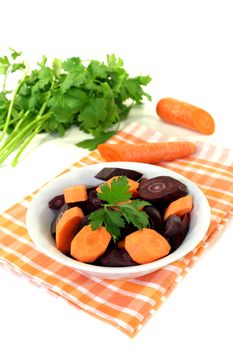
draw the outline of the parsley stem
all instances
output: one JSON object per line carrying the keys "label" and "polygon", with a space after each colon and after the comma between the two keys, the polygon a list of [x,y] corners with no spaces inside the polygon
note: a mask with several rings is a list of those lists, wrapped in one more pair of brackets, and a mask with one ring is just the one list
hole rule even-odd
{"label": "parsley stem", "polygon": [[11,71],[9,68],[5,74],[2,87],[3,92],[6,92],[6,82],[9,75]]}
{"label": "parsley stem", "polygon": [[[33,130],[35,126],[38,122],[47,120],[50,117],[51,113],[43,114],[47,106],[48,101],[51,95],[51,91],[47,95],[45,100],[41,107],[39,112],[34,120],[21,130],[18,133],[18,130],[20,126],[25,119],[25,118],[21,119],[16,126],[16,133],[12,132],[14,136],[10,135],[10,139],[7,139],[0,149],[1,153],[0,160],[0,166],[8,156],[19,146],[20,146]],[[20,152],[18,158],[16,154],[16,161],[13,160],[13,162],[16,166],[19,156],[20,156],[22,152],[29,143],[30,141],[30,137],[29,140],[26,144],[22,151],[18,151]],[[37,134],[41,130],[43,125],[40,124],[40,126],[36,133]],[[28,115],[30,111],[27,111],[24,116],[24,117]],[[19,88],[15,90],[17,94],[17,92]],[[13,97],[12,102],[14,99]]]}
{"label": "parsley stem", "polygon": [[17,147],[21,145],[28,136],[30,136],[31,132],[34,130],[36,123],[38,126],[38,122],[40,122],[40,130],[42,129],[45,121],[50,117],[51,113],[44,114],[46,115],[41,116],[39,120],[37,118],[30,123],[17,134],[1,151],[0,162],[0,166],[4,161]]}
{"label": "parsley stem", "polygon": [[37,128],[36,128],[32,134],[28,137],[27,138],[23,143],[21,147],[17,153],[11,164],[12,166],[16,166],[18,162],[19,158],[23,152],[24,150],[34,137],[40,132],[41,128],[41,126]]}
{"label": "parsley stem", "polygon": [[7,115],[4,127],[0,136],[0,144],[3,139],[5,135],[6,135],[10,120],[12,111],[15,98],[18,91],[21,86],[23,81],[20,81],[20,82],[15,90],[13,94],[13,96],[10,103]]}
{"label": "parsley stem", "polygon": [[[24,135],[25,134],[29,131],[30,131],[33,126],[38,123],[39,120],[42,120],[47,119],[49,114],[50,117],[50,113],[48,113],[44,115],[44,116],[40,116],[40,119],[39,118],[35,118],[31,123],[27,124],[23,129],[18,132],[17,132],[16,136],[12,138],[8,143],[6,140],[6,142],[0,149],[1,152],[3,150],[10,145],[15,143],[19,140],[21,140]],[[21,120],[19,123],[21,124]]]}
{"label": "parsley stem", "polygon": [[[9,123],[9,125],[13,124],[17,121],[20,120],[21,116],[22,118],[23,112],[24,111],[21,111],[18,116],[17,118],[12,119]],[[5,123],[1,123],[3,124],[0,124],[0,130],[4,127]]]}
{"label": "parsley stem", "polygon": [[[16,120],[18,120],[18,122],[15,126],[14,129],[8,137],[7,139],[2,146],[1,148],[0,146],[0,151],[5,148],[14,137],[18,134],[19,130],[19,128],[23,122],[27,117],[29,113],[29,111],[28,111],[24,114],[22,110],[19,114],[19,116]],[[15,119],[13,120],[11,120],[9,124],[11,124],[15,122]]]}
{"label": "parsley stem", "polygon": [[15,101],[16,96],[28,73],[28,67],[27,67],[24,73],[24,77],[20,80],[16,88],[13,93],[13,95],[11,99],[7,115],[4,127],[3,128],[2,132],[0,136],[0,145],[5,135],[6,135],[10,120],[14,103]]}

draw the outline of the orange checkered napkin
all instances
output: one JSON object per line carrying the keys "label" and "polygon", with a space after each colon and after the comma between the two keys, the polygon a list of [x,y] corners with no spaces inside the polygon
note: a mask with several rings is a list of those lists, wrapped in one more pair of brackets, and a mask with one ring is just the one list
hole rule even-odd
{"label": "orange checkered napkin", "polygon": [[[39,252],[29,237],[25,225],[25,216],[27,208],[33,195],[28,196],[0,215],[0,262],[22,275],[28,277],[31,281],[53,293],[60,296],[94,316],[112,324],[130,336],[134,336],[166,299],[177,284],[189,271],[202,252],[207,248],[217,233],[222,229],[229,218],[233,205],[233,161],[229,150],[197,141],[198,152],[194,156],[179,160],[160,164],[185,176],[198,185],[205,194],[211,207],[212,219],[209,229],[203,241],[190,253],[173,263],[149,275],[129,280],[101,280],[97,278],[89,278],[68,267],[64,266]],[[169,140],[165,136],[158,132],[136,123],[132,123],[111,139],[111,143],[135,143],[143,140],[152,142]],[[70,169],[103,161],[98,152],[94,151],[80,161],[72,165]]]}

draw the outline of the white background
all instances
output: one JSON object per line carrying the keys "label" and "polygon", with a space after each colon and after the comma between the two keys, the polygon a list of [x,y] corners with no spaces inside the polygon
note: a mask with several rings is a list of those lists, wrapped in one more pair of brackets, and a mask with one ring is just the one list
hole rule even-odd
{"label": "white background", "polygon": [[[124,59],[127,70],[132,74],[150,74],[153,80],[147,90],[152,96],[153,100],[141,109],[131,112],[129,120],[137,120],[169,135],[188,136],[190,140],[201,139],[232,148],[232,126],[233,56],[232,44],[233,22],[232,2],[224,0],[218,1],[147,1],[106,1],[102,0],[94,1],[43,1],[7,1],[0,3],[0,53],[5,53],[8,46],[24,52],[32,67],[45,53],[49,58],[79,56],[84,59],[97,59],[104,60],[106,54],[114,53]],[[232,331],[233,296],[232,277],[232,251],[233,241],[231,232],[232,222],[222,236],[204,255],[156,314],[133,340],[113,327],[88,315],[32,285],[24,279],[16,276],[4,268],[0,268],[0,339],[1,349],[78,349],[82,348],[109,349],[142,349],[150,347],[158,349],[179,349],[220,348],[226,350],[233,348]],[[16,169],[6,165],[0,169],[0,212],[39,186],[87,153],[72,144],[86,137],[77,130],[72,130],[62,139],[50,136],[42,136],[35,140]],[[216,133],[212,136],[205,136],[160,122],[154,112],[157,101],[166,96],[176,97],[200,106],[212,114],[216,122]]]}

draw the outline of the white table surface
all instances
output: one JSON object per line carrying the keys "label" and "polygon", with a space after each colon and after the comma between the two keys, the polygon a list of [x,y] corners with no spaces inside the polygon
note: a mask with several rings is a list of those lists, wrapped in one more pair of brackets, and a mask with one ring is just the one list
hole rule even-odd
{"label": "white table surface", "polygon": [[[114,53],[124,59],[126,67],[131,74],[150,74],[153,80],[147,90],[153,97],[152,101],[139,110],[132,111],[126,123],[135,120],[170,135],[188,136],[191,140],[201,139],[232,148],[232,118],[233,64],[232,38],[233,28],[231,1],[146,1],[87,1],[43,1],[9,1],[2,2],[0,9],[0,53],[10,46],[25,53],[25,57],[33,64],[38,61],[42,54],[46,54],[48,58],[78,56],[103,60],[106,54]],[[115,328],[69,305],[61,299],[54,298],[43,289],[37,288],[24,278],[20,278],[4,268],[0,267],[0,346],[1,350],[24,349],[81,349],[85,348],[102,349],[145,349],[151,347],[158,349],[189,349],[220,348],[226,350],[233,348],[232,329],[233,296],[232,277],[232,254],[233,238],[231,233],[233,226],[232,221],[225,230],[223,235],[205,253],[160,309],[135,338],[131,339]],[[88,152],[73,145],[87,136],[73,128],[63,139],[50,136],[40,136],[33,142],[16,168],[6,165],[0,168],[0,212],[50,179],[65,168]],[[154,109],[158,100],[166,95],[185,100],[204,108],[214,116],[216,123],[216,133],[211,136],[202,136],[196,133],[162,123],[155,115]]]}

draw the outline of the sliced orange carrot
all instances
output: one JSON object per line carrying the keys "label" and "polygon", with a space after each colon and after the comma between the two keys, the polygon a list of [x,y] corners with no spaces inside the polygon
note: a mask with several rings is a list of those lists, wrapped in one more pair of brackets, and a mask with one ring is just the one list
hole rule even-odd
{"label": "sliced orange carrot", "polygon": [[[120,202],[117,203],[118,205],[131,203],[132,201],[133,200],[128,200],[130,201]],[[118,211],[121,209],[117,206],[112,206],[112,209],[116,210],[114,211]]]}
{"label": "sliced orange carrot", "polygon": [[183,127],[191,129],[200,133],[208,135],[214,133],[215,129],[215,124],[214,120],[210,114],[204,110],[188,103],[172,98],[163,98],[158,102],[156,107],[156,111],[159,117],[163,120],[169,123],[175,124]]}
{"label": "sliced orange carrot", "polygon": [[111,239],[111,234],[104,228],[106,227],[101,227],[97,230],[93,231],[90,225],[87,225],[82,228],[74,238],[71,243],[71,254],[76,260],[87,263],[91,263],[97,260],[106,250]]}
{"label": "sliced orange carrot", "polygon": [[[130,201],[120,202],[118,202],[117,205],[126,204],[128,204],[132,202],[132,200],[128,200]],[[139,211],[142,211],[144,208],[144,206],[142,206],[136,209]],[[119,212],[119,207],[112,206],[112,207],[114,210],[118,210]],[[135,198],[134,195],[133,197]]]}
{"label": "sliced orange carrot", "polygon": [[119,248],[125,248],[125,240],[121,240],[117,242],[118,249]]}
{"label": "sliced orange carrot", "polygon": [[117,203],[118,205],[123,204],[128,204],[132,202],[132,200],[127,200],[129,201],[119,202]]}
{"label": "sliced orange carrot", "polygon": [[84,215],[82,211],[79,207],[73,207],[64,212],[64,213],[61,218],[58,222],[56,226],[56,244],[58,249],[65,254],[69,253],[70,251],[70,245],[72,240],[77,232],[77,227]]}
{"label": "sliced orange carrot", "polygon": [[192,154],[196,151],[196,147],[194,143],[186,141],[175,141],[173,142],[168,142],[148,143],[146,142],[138,144],[109,144],[107,143],[98,145],[98,149],[102,157],[107,161],[131,161],[147,163],[155,164],[159,162],[166,161],[171,161],[179,158],[183,158],[188,156]]}
{"label": "sliced orange carrot", "polygon": [[164,237],[154,230],[146,228],[142,229],[134,232],[125,237],[125,248],[126,250],[133,260],[139,264],[143,264],[151,262],[159,259],[167,255],[170,251],[171,247],[168,242]]}
{"label": "sliced orange carrot", "polygon": [[[128,183],[129,187],[130,185],[129,192],[135,193],[138,187],[139,187],[139,183],[135,181],[128,178],[127,177]],[[104,183],[106,183],[110,186],[113,180],[118,178],[120,176],[115,176],[113,177],[107,181]],[[100,186],[96,188],[96,190],[99,194],[101,191],[101,184]]]}
{"label": "sliced orange carrot", "polygon": [[71,203],[85,201],[89,198],[88,197],[86,187],[87,186],[80,184],[82,185],[78,185],[70,187],[64,189],[64,193],[65,203]]}
{"label": "sliced orange carrot", "polygon": [[187,213],[191,212],[193,206],[193,202],[191,194],[186,196],[182,197],[170,203],[168,207],[166,209],[164,215],[164,220],[166,220],[169,216],[174,215],[181,216]]}

